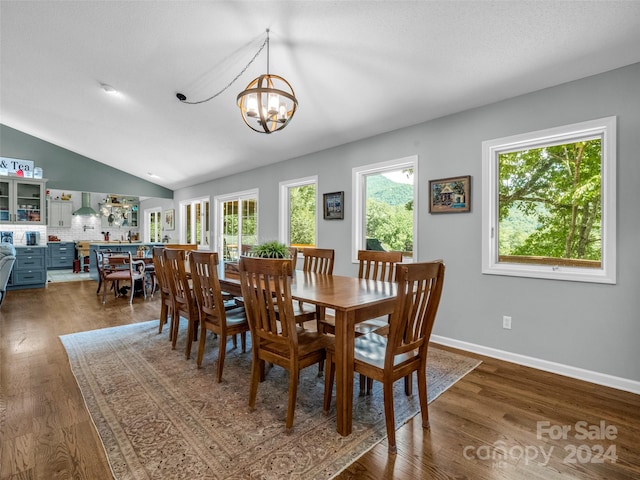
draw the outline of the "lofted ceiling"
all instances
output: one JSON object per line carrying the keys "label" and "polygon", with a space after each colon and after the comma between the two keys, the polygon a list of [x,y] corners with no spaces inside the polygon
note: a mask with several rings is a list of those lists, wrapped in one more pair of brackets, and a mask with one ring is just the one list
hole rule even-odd
{"label": "lofted ceiling", "polygon": [[[640,61],[640,1],[90,1],[0,1],[0,122],[11,127],[172,190],[288,159],[613,69]],[[235,96],[254,78],[266,72],[266,51],[262,52],[237,82],[211,101],[197,105],[184,105],[175,98],[179,91],[195,102],[221,91],[248,64],[264,40],[266,28],[270,29],[270,72],[285,77],[293,86],[300,105],[293,121],[283,130],[270,135],[255,133],[242,122]],[[108,83],[120,92],[118,96],[107,95],[99,85]]]}

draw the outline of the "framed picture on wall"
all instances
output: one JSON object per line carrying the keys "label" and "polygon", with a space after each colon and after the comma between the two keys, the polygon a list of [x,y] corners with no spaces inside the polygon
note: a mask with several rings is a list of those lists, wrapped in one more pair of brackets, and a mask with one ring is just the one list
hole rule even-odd
{"label": "framed picture on wall", "polygon": [[165,211],[164,218],[164,230],[175,230],[175,210],[173,209],[169,209]]}
{"label": "framed picture on wall", "polygon": [[460,176],[434,180],[429,180],[429,213],[461,213],[470,211],[470,176]]}
{"label": "framed picture on wall", "polygon": [[335,219],[344,219],[344,192],[342,191],[338,192],[327,193],[323,194],[324,214],[324,219],[330,220]]}

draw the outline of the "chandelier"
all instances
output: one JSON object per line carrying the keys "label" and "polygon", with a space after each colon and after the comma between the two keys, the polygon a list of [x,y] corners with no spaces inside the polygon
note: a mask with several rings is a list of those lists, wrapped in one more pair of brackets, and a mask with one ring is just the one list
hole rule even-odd
{"label": "chandelier", "polygon": [[281,76],[269,74],[269,29],[267,29],[266,45],[267,49],[267,73],[255,79],[236,97],[244,122],[255,131],[268,134],[282,129],[290,122],[297,108],[297,100],[290,84]]}
{"label": "chandelier", "polygon": [[269,47],[269,29],[267,28],[265,40],[254,56],[241,72],[225,87],[217,93],[206,99],[192,102],[187,100],[186,96],[180,92],[175,95],[182,103],[193,104],[204,103],[218,96],[232,85],[248,68],[266,46],[267,50],[267,73],[259,76],[248,84],[246,88],[237,95],[237,104],[240,109],[242,118],[246,125],[257,132],[269,134],[281,130],[288,125],[296,111],[298,103],[291,85],[281,76],[270,74],[269,65],[270,56]]}

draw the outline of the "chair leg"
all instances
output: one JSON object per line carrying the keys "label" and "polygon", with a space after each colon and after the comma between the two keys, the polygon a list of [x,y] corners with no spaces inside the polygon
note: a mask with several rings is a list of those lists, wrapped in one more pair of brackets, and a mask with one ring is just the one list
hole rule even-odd
{"label": "chair leg", "polygon": [[192,344],[195,338],[194,327],[195,329],[195,323],[192,319],[188,318],[188,326],[187,339],[185,356],[188,361],[189,361],[191,352]]}
{"label": "chair leg", "polygon": [[261,370],[263,370],[264,362],[257,357],[257,351],[254,347],[254,352],[252,362],[252,368],[250,389],[249,396],[249,406],[250,410],[255,410],[255,403],[257,394],[258,384],[261,380]]}
{"label": "chair leg", "polygon": [[202,330],[201,332],[198,351],[197,356],[197,368],[201,368],[202,361],[203,359],[206,341],[206,330],[204,326],[204,322],[201,325]]}
{"label": "chair leg", "polygon": [[360,374],[359,377],[359,395],[361,396],[370,395],[372,392],[373,383],[373,379],[365,376],[366,375]]}
{"label": "chair leg", "polygon": [[412,395],[413,387],[413,376],[414,375],[410,374],[404,377],[404,383],[405,393],[408,397]]}
{"label": "chair leg", "polygon": [[293,427],[293,423],[294,417],[296,400],[297,396],[297,392],[299,377],[299,371],[289,371],[289,382],[288,403],[286,421],[286,430],[289,431]]}
{"label": "chair leg", "polygon": [[246,332],[242,332],[241,335],[241,340],[242,352],[245,353],[246,353]]}
{"label": "chair leg", "polygon": [[159,328],[158,333],[161,334],[163,329],[164,324],[167,323],[167,312],[168,308],[166,304],[162,301],[161,307],[159,323]]}
{"label": "chair leg", "polygon": [[395,436],[395,423],[393,399],[393,382],[384,382],[383,387],[384,396],[383,394],[385,417],[386,427],[389,447],[388,447],[389,454],[395,454],[397,451]]}
{"label": "chair leg", "polygon": [[[217,382],[221,384],[226,352],[226,341],[227,337],[220,335],[219,344],[218,364],[217,367]],[[204,337],[204,334],[201,335]],[[235,339],[235,334],[234,337]]]}
{"label": "chair leg", "polygon": [[335,365],[333,362],[333,357],[331,353],[327,352],[326,359],[325,377],[324,392],[323,411],[326,416],[330,408],[332,392],[333,388],[335,373]]}
{"label": "chair leg", "polygon": [[129,300],[129,304],[132,304],[133,299],[134,295],[135,287],[135,281],[133,278],[131,281],[131,291]]}
{"label": "chair leg", "polygon": [[175,350],[176,348],[177,338],[177,334],[179,329],[180,315],[178,310],[174,306],[173,310],[173,314],[171,318],[172,331],[172,335],[171,339],[172,343],[172,349]]}
{"label": "chair leg", "polygon": [[425,430],[426,429],[430,428],[428,410],[428,394],[427,390],[426,369],[426,365],[425,368],[418,369],[417,373],[418,377],[418,387],[419,399],[421,408],[422,426]]}

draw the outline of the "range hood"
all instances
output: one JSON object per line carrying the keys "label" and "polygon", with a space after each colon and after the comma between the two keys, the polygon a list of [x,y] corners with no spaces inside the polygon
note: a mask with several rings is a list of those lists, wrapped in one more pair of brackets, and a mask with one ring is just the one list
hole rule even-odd
{"label": "range hood", "polygon": [[91,206],[91,193],[87,192],[82,192],[82,206],[77,210],[73,212],[73,215],[84,216],[98,216],[98,214]]}

